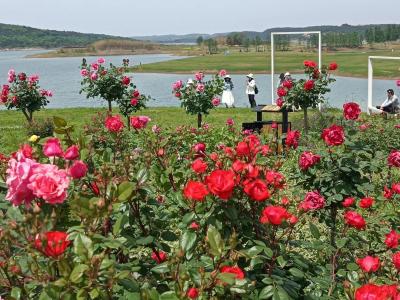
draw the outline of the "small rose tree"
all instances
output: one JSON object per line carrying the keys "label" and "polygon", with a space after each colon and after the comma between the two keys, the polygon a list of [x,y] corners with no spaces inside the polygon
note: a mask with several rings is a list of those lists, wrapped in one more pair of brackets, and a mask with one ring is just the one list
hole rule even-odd
{"label": "small rose tree", "polygon": [[189,79],[187,83],[185,84],[180,80],[173,84],[173,93],[181,102],[181,107],[185,108],[187,114],[198,115],[198,126],[200,129],[202,122],[202,114],[209,114],[209,111],[220,104],[220,99],[217,97],[222,93],[224,82],[223,77],[226,73],[226,71],[222,70],[210,80],[204,82],[204,75],[201,71],[195,74],[195,80]]}
{"label": "small rose tree", "polygon": [[48,90],[40,89],[39,82],[39,75],[34,75],[28,76],[22,72],[17,75],[12,68],[8,73],[8,84],[3,85],[0,98],[0,103],[4,104],[9,109],[15,108],[23,113],[29,123],[33,122],[33,113],[45,107],[49,102],[47,97],[52,97],[52,92]]}
{"label": "small rose tree", "polygon": [[81,74],[83,78],[81,82],[82,88],[80,93],[85,92],[87,98],[92,98],[99,97],[106,100],[108,103],[108,108],[111,113],[112,109],[112,102],[115,101],[118,105],[122,114],[127,118],[127,123],[129,127],[129,115],[146,107],[145,102],[149,100],[150,97],[143,95],[138,91],[136,86],[129,77],[124,75],[126,68],[128,65],[127,60],[124,59],[123,66],[119,67],[110,64],[109,68],[104,66],[105,62],[105,58],[100,58],[96,61],[88,65],[85,60],[81,66]]}
{"label": "small rose tree", "polygon": [[304,61],[304,70],[306,78],[297,80],[293,79],[292,81],[285,81],[282,86],[278,88],[277,93],[280,98],[277,101],[278,105],[287,107],[302,108],[304,115],[304,129],[307,134],[309,126],[308,119],[308,108],[316,108],[321,103],[325,101],[324,95],[330,91],[329,85],[336,80],[330,77],[330,71],[334,71],[338,67],[336,63],[331,63],[328,67],[323,65],[320,71],[317,65],[314,61]]}

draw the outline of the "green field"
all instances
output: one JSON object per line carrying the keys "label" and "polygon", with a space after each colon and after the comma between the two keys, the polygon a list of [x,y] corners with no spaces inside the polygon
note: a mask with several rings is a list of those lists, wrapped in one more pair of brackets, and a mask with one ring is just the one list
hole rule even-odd
{"label": "green field", "polygon": [[[177,60],[142,65],[141,68],[131,68],[133,72],[177,73],[189,73],[199,71],[203,71],[207,73],[214,73],[221,69],[225,69],[232,74],[237,73],[241,74],[252,73],[266,73],[270,72],[270,52],[232,52],[228,55],[221,54],[200,56]],[[368,50],[335,52],[323,53],[323,63],[327,64],[334,61],[339,64],[339,70],[334,73],[338,75],[357,77],[367,77],[367,60],[368,56],[400,56],[400,50],[397,49],[393,51],[381,50],[372,51]],[[318,60],[318,54],[315,52],[276,52],[276,56],[275,69],[276,73],[289,71],[293,73],[302,72],[303,61],[309,59]],[[400,61],[376,61],[374,68],[374,75],[378,78],[400,78]]]}

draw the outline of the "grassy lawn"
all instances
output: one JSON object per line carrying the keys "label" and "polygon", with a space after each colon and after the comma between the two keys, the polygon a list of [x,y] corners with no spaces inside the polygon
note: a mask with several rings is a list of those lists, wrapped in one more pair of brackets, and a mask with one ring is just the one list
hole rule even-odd
{"label": "grassy lawn", "polygon": [[[254,73],[265,73],[270,72],[270,52],[233,52],[229,55],[219,54],[193,57],[185,59],[142,65],[140,69],[136,68],[131,69],[135,72],[189,73],[201,70],[210,73],[214,73],[221,69],[225,69],[232,73],[238,73],[243,74],[251,72]],[[323,53],[323,63],[327,64],[335,60],[339,65],[338,75],[360,77],[367,77],[367,60],[368,56],[376,55],[383,56],[400,56],[400,50],[391,51],[385,50],[367,51],[352,51]],[[302,72],[302,64],[304,60],[309,59],[318,60],[317,52],[276,52],[276,58],[275,67],[276,73],[290,71],[294,73],[298,72]],[[400,78],[400,61],[376,61],[374,68],[374,76],[382,78]]]}
{"label": "grassy lawn", "polygon": [[[19,145],[27,141],[26,122],[21,112],[14,111],[0,111],[0,153],[9,153],[16,150]],[[54,116],[58,116],[67,120],[69,124],[74,125],[76,136],[80,133],[84,124],[90,123],[92,116],[101,111],[105,112],[105,109],[99,108],[75,108],[71,109],[48,109],[35,113],[36,120],[50,118]],[[148,108],[139,114],[150,116],[152,120],[150,124],[157,124],[163,127],[175,127],[181,125],[186,125],[197,126],[197,117],[185,114],[182,108]],[[243,122],[251,122],[255,120],[256,114],[252,112],[247,108],[240,108],[230,109],[220,108],[212,111],[209,115],[205,116],[203,120],[213,126],[225,126],[227,118],[233,118],[236,125],[240,127]],[[264,114],[264,120],[279,120],[281,114]],[[300,120],[302,113],[294,113],[289,116],[293,120]]]}

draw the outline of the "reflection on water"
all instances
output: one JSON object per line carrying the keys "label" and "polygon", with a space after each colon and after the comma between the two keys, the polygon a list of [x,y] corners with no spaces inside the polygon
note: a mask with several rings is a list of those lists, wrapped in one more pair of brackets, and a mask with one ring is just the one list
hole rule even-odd
{"label": "reflection on water", "polygon": [[[12,67],[18,72],[23,71],[29,74],[39,74],[41,87],[52,90],[54,95],[48,107],[56,108],[67,107],[87,107],[106,106],[105,102],[92,99],[86,99],[84,95],[79,94],[81,77],[79,71],[81,57],[61,58],[25,58],[26,55],[43,52],[39,50],[28,50],[24,51],[8,51],[0,52],[0,83],[5,85],[8,71]],[[155,100],[147,104],[151,106],[179,106],[179,101],[173,97],[171,90],[171,84],[178,79],[187,80],[190,75],[186,74],[163,74],[139,73],[137,74],[130,74],[141,93],[151,95]],[[367,90],[367,79],[336,77],[337,81],[332,86],[332,91],[326,96],[330,106],[341,107],[345,102],[352,101],[360,103],[364,109],[366,108]],[[107,62],[111,62],[115,64],[120,64],[123,58],[130,58],[130,65],[136,65],[182,58],[165,54],[157,55],[143,55],[111,56],[105,57]],[[245,90],[245,75],[231,75],[235,87],[233,91],[235,99],[235,105],[239,107],[249,106]],[[271,88],[270,75],[256,75],[256,81],[259,88],[259,93],[256,98],[258,103],[271,103]],[[378,105],[384,100],[387,88],[393,88],[397,94],[400,94],[394,80],[374,80],[374,104]],[[88,56],[87,61],[91,62],[92,58]]]}

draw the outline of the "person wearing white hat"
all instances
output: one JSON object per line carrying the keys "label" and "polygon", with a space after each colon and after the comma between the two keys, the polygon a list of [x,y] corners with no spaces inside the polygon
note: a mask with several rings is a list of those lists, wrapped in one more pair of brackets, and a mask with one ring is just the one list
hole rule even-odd
{"label": "person wearing white hat", "polygon": [[230,107],[234,107],[234,97],[232,92],[233,88],[234,87],[230,76],[228,75],[227,74],[224,78],[224,84],[222,96],[221,103],[225,104],[227,108]]}
{"label": "person wearing white hat", "polygon": [[246,86],[246,93],[248,96],[249,101],[251,108],[256,107],[255,94],[259,93],[258,92],[258,88],[257,90],[255,79],[254,81],[254,75],[251,73],[246,76],[247,77]]}
{"label": "person wearing white hat", "polygon": [[285,76],[285,80],[288,81],[292,81],[292,78],[290,73],[288,72],[286,72],[284,76]]}

